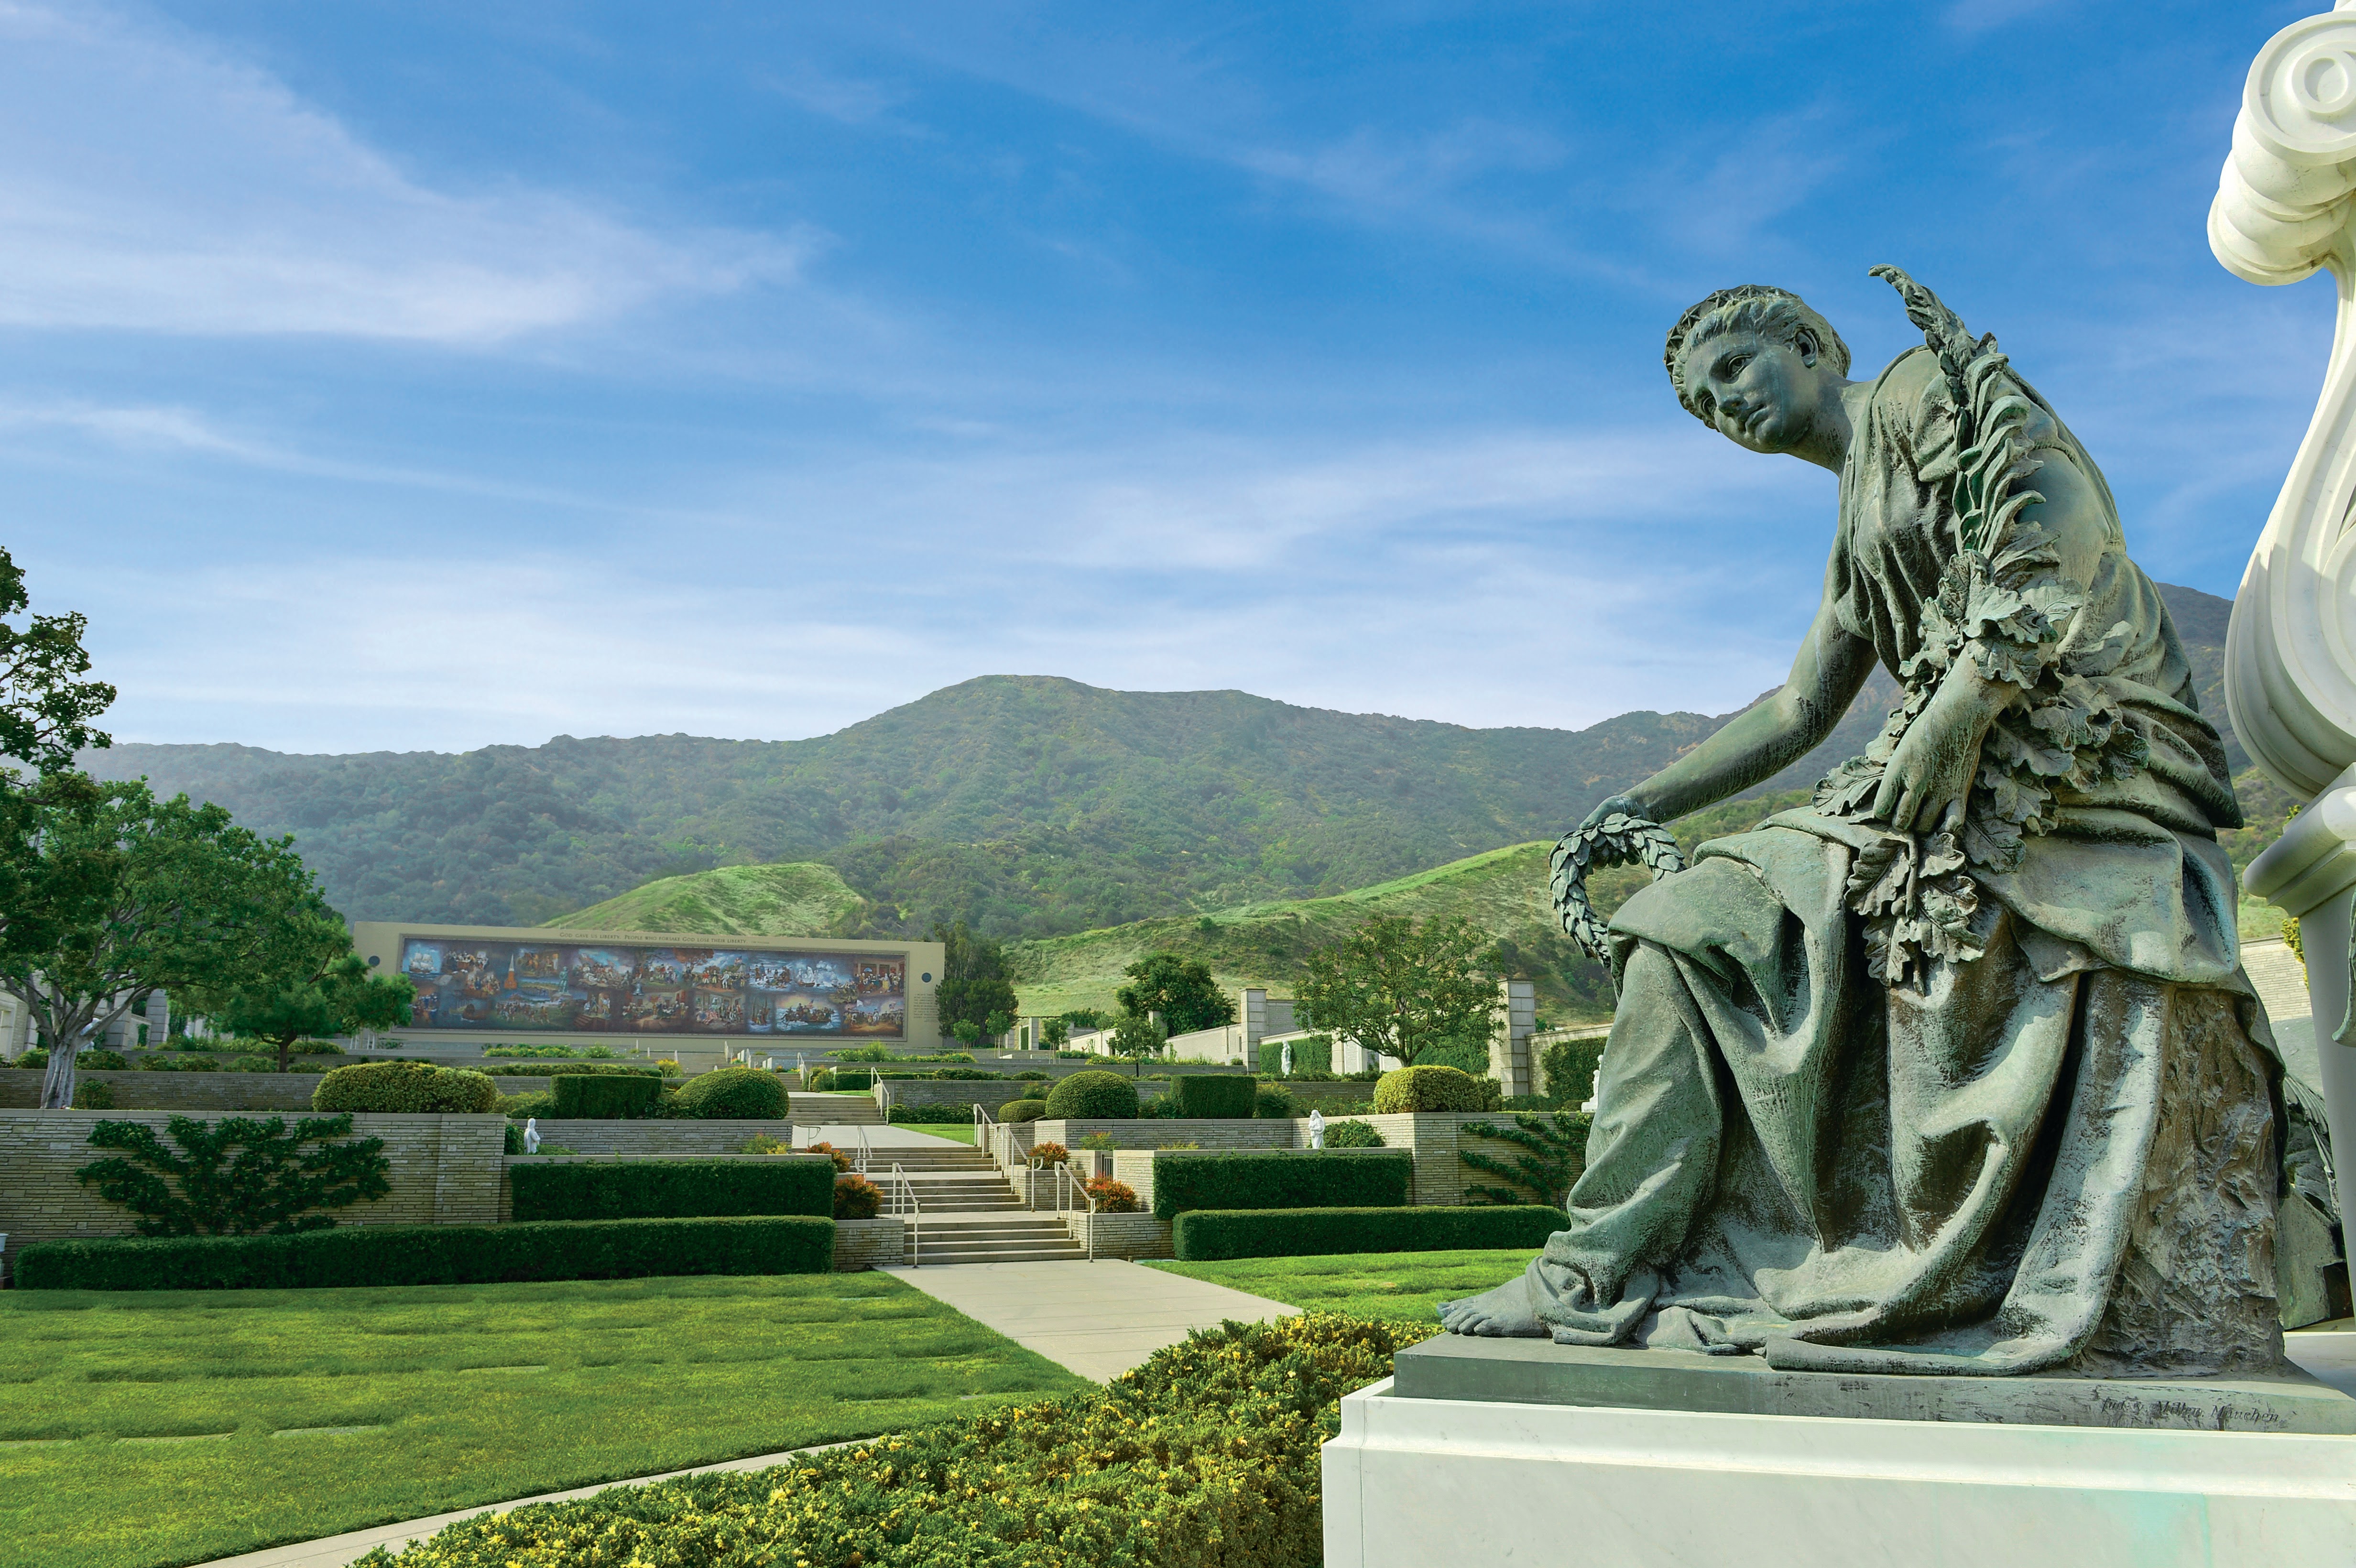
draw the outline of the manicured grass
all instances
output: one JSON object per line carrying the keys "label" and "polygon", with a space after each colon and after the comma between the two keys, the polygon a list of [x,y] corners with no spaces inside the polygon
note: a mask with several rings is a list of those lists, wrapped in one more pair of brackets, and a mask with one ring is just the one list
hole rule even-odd
{"label": "manicured grass", "polygon": [[1154,1261],[1144,1265],[1224,1285],[1309,1310],[1336,1311],[1396,1321],[1431,1323],[1437,1302],[1478,1293],[1520,1275],[1534,1253],[1526,1248],[1264,1258],[1197,1263]]}
{"label": "manicured grass", "polygon": [[895,1125],[895,1130],[917,1133],[970,1146],[976,1144],[974,1125],[970,1122],[963,1124],[900,1124]]}
{"label": "manicured grass", "polygon": [[863,1274],[331,1290],[145,1293],[11,1292],[0,1296],[0,1563],[6,1568],[141,1568],[184,1563],[526,1495],[902,1429],[926,1420],[1089,1387],[1083,1380],[889,1276]]}

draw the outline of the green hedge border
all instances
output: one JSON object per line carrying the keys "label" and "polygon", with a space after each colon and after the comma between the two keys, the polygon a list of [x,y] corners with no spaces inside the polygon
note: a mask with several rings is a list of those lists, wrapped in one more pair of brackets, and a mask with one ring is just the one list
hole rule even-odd
{"label": "green hedge border", "polygon": [[830,1217],[795,1215],[701,1219],[637,1219],[497,1225],[351,1226],[288,1234],[42,1242],[26,1246],[16,1266],[16,1285],[19,1290],[130,1290],[311,1288],[518,1282],[698,1275],[786,1275],[830,1271],[835,1226]]}
{"label": "green hedge border", "polygon": [[1163,1152],[1153,1162],[1154,1214],[1171,1220],[1190,1210],[1283,1210],[1407,1205],[1411,1200],[1415,1155],[1407,1149],[1371,1150],[1280,1150]]}
{"label": "green hedge border", "polygon": [[756,1160],[673,1159],[568,1163],[517,1163],[508,1166],[514,1221],[523,1222],[656,1218],[709,1218],[755,1215],[830,1215],[835,1168],[830,1157],[822,1154],[776,1156]]}
{"label": "green hedge border", "polygon": [[1526,1247],[1536,1250],[1567,1223],[1563,1211],[1542,1206],[1484,1205],[1462,1207],[1318,1208],[1286,1210],[1194,1210],[1180,1214],[1173,1222],[1173,1252],[1180,1261],[1210,1261],[1242,1258]]}

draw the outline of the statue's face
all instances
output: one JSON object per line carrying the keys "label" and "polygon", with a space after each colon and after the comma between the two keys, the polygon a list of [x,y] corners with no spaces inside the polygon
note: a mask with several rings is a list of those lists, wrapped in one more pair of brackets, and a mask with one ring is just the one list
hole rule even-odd
{"label": "statue's face", "polygon": [[1805,438],[1819,399],[1817,356],[1811,346],[1803,349],[1749,332],[1733,332],[1713,336],[1687,350],[1684,378],[1689,395],[1716,429],[1740,446],[1763,453],[1790,452]]}

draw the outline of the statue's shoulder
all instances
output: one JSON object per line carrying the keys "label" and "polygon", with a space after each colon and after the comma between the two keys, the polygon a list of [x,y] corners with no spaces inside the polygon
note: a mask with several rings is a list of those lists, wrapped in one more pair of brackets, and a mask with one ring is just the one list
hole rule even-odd
{"label": "statue's shoulder", "polygon": [[1956,422],[1954,400],[1935,353],[1918,344],[1900,353],[1880,373],[1872,385],[1869,417],[1873,435],[1868,450],[1886,461],[1894,457],[1925,479],[1954,472]]}

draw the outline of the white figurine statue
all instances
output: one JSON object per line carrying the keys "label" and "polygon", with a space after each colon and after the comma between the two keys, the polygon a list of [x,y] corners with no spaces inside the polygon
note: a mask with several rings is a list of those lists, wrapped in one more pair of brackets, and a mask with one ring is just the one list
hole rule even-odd
{"label": "white figurine statue", "polygon": [[540,1148],[541,1140],[537,1126],[536,1117],[531,1117],[528,1120],[521,1137],[526,1154],[537,1154]]}
{"label": "white figurine statue", "polygon": [[1323,1146],[1324,1122],[1321,1110],[1312,1107],[1308,1118],[1309,1147],[1312,1149],[1322,1149]]}

